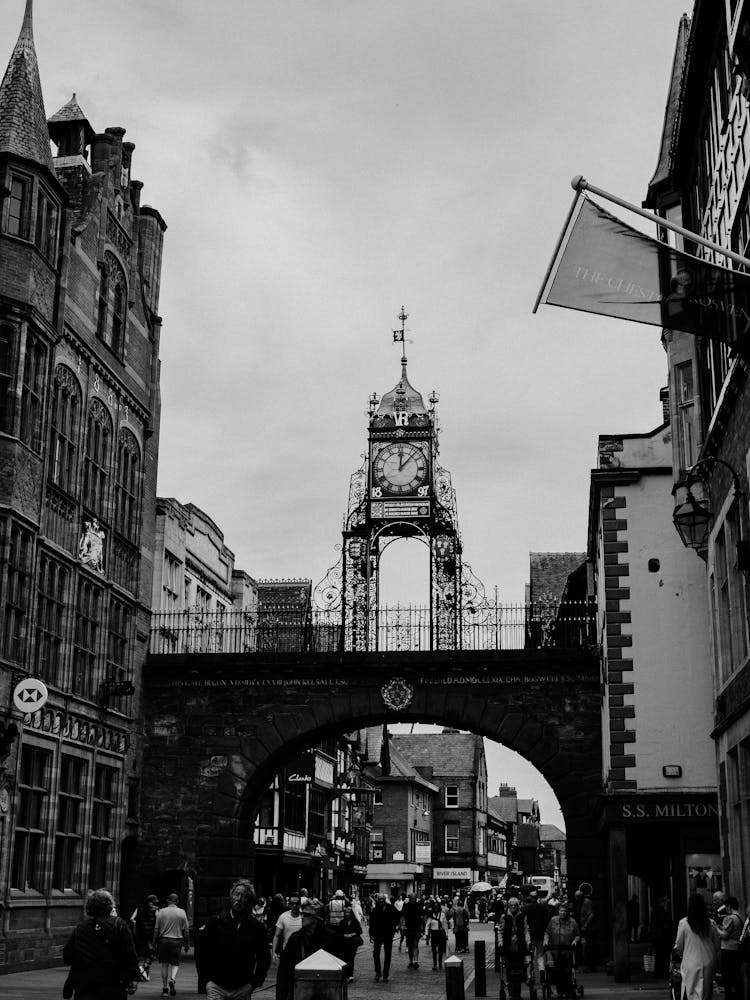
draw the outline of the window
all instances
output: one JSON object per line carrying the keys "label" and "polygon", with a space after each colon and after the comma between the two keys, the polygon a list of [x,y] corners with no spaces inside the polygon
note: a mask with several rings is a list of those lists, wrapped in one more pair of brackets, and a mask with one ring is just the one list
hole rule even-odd
{"label": "window", "polygon": [[61,761],[53,872],[53,888],[63,891],[72,889],[81,892],[80,851],[86,769],[85,761],[63,754]]}
{"label": "window", "polygon": [[101,591],[86,579],[79,579],[75,619],[72,692],[87,698],[93,698],[97,677],[97,667],[99,651],[99,636],[101,612]]}
{"label": "window", "polygon": [[30,589],[31,579],[33,542],[31,533],[13,522],[10,529],[10,540],[5,601],[4,649],[6,658],[15,663],[23,663],[26,650],[26,637],[27,619],[31,598]]}
{"label": "window", "polygon": [[36,657],[40,675],[47,683],[63,686],[63,644],[65,617],[70,572],[64,567],[43,554],[40,563],[37,603],[36,632]]}
{"label": "window", "polygon": [[164,557],[162,583],[162,601],[161,610],[167,612],[180,611],[180,595],[179,591],[182,574],[182,563],[165,550]]}
{"label": "window", "polygon": [[374,805],[379,806],[383,805],[383,792],[381,787],[376,787],[374,791]]}
{"label": "window", "polygon": [[17,813],[11,877],[11,887],[24,892],[29,890],[44,891],[43,880],[46,810],[50,788],[51,752],[32,746],[25,746],[22,752],[18,789],[18,809]]}
{"label": "window", "polygon": [[715,645],[714,652],[719,683],[723,684],[742,662],[747,654],[747,632],[743,577],[737,566],[737,543],[739,539],[738,506],[736,500],[732,505],[723,524],[715,536],[713,552],[713,572],[711,576]]}
{"label": "window", "polygon": [[124,271],[114,254],[108,251],[105,255],[105,261],[100,273],[99,300],[98,306],[97,335],[120,359],[123,354],[126,317],[127,287]]}
{"label": "window", "polygon": [[107,675],[108,680],[115,682],[127,681],[131,678],[130,651],[132,647],[132,608],[113,598],[110,601],[110,607],[108,629],[108,652]]}
{"label": "window", "polygon": [[37,196],[37,211],[34,243],[41,252],[49,261],[54,263],[57,250],[57,229],[58,211],[56,206],[50,198],[40,189]]}
{"label": "window", "polygon": [[17,349],[17,333],[14,327],[3,324],[0,328],[0,432],[12,434],[14,427],[15,376]]}
{"label": "window", "polygon": [[373,829],[370,833],[370,860],[374,862],[383,860],[385,848],[384,841],[384,835],[383,830],[377,829]]}
{"label": "window", "polygon": [[697,449],[695,421],[695,393],[692,361],[687,361],[676,366],[674,371],[676,395],[677,439],[678,460],[680,472],[684,472],[694,464],[697,459]]}
{"label": "window", "polygon": [[136,541],[138,536],[139,520],[140,454],[136,440],[130,431],[124,430],[120,433],[115,491],[115,529],[130,541]]}
{"label": "window", "polygon": [[287,830],[293,830],[299,832],[305,832],[305,783],[285,781],[284,798],[284,824]]}
{"label": "window", "polygon": [[459,823],[445,823],[445,853],[459,853]]}
{"label": "window", "polygon": [[102,521],[108,520],[105,516],[106,511],[107,489],[110,461],[111,435],[111,421],[102,403],[98,400],[94,400],[89,411],[84,466],[83,501],[87,508]]}
{"label": "window", "polygon": [[445,785],[445,808],[459,808],[459,787],[456,785]]}
{"label": "window", "polygon": [[197,583],[196,588],[195,610],[202,613],[206,613],[210,611],[211,601],[211,594],[199,585]]}
{"label": "window", "polygon": [[76,494],[77,459],[81,398],[80,388],[72,372],[63,365],[58,365],[55,372],[51,419],[50,442],[50,477],[53,483],[70,494]]}
{"label": "window", "polygon": [[112,846],[113,816],[117,791],[117,769],[102,765],[97,765],[95,771],[95,778],[94,782],[89,875],[89,886],[102,886],[108,883],[108,863]]}
{"label": "window", "polygon": [[8,199],[8,210],[7,231],[10,235],[17,236],[23,239],[28,239],[29,225],[29,202],[30,180],[11,175],[10,184],[10,195]]}
{"label": "window", "polygon": [[325,837],[326,833],[326,805],[325,794],[322,790],[313,788],[310,790],[309,809],[309,834],[314,836]]}
{"label": "window", "polygon": [[27,340],[22,385],[19,438],[38,454],[41,450],[42,437],[41,428],[42,404],[44,390],[46,353],[41,341],[30,335]]}

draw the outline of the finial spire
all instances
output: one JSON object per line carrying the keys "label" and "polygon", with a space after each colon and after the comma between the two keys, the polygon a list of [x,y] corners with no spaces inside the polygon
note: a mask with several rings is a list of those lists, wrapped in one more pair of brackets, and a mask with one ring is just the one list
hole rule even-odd
{"label": "finial spire", "polygon": [[0,86],[0,153],[10,153],[35,162],[53,171],[53,164],[33,36],[33,0],[26,0],[24,18],[18,38]]}
{"label": "finial spire", "polygon": [[33,34],[33,0],[26,0],[26,4],[24,18],[22,28],[22,34],[25,29],[31,34]]}
{"label": "finial spire", "polygon": [[395,343],[402,343],[402,356],[401,360],[402,368],[402,375],[406,376],[406,370],[407,360],[405,346],[406,342],[405,335],[405,323],[408,316],[405,312],[404,306],[402,305],[401,311],[398,317],[401,321],[401,330],[393,330],[393,339]]}

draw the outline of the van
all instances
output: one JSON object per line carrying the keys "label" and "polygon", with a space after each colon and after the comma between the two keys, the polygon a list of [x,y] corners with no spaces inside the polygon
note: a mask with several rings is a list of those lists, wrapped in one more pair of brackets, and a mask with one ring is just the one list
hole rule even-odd
{"label": "van", "polygon": [[535,889],[548,895],[554,891],[556,887],[555,879],[550,876],[531,876],[528,880],[528,884],[532,885]]}

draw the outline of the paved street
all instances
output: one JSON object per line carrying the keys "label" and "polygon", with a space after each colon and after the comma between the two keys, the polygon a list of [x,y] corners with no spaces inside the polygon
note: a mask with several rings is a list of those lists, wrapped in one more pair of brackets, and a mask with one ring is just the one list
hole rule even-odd
{"label": "paved street", "polygon": [[[374,982],[370,951],[366,946],[359,950],[355,972],[356,981],[349,985],[349,997],[353,1000],[400,1000],[407,997],[411,1000],[438,1000],[446,994],[444,975],[432,971],[430,954],[422,942],[420,968],[416,971],[409,970],[407,956],[394,945],[390,982],[386,984]],[[5,1000],[59,1000],[66,970],[59,968],[0,976],[0,996]],[[643,981],[616,985],[611,978],[601,973],[593,974],[581,973],[578,980],[589,1000],[616,998],[620,1000],[635,1000],[647,993],[653,997],[668,996],[667,985],[643,976]],[[473,941],[481,938],[486,941],[487,963],[492,966],[494,945],[492,927],[472,922],[470,939],[472,943],[471,953],[463,957],[466,1000],[472,1000],[475,996]],[[195,996],[198,989],[193,958],[188,955],[183,961],[177,983],[177,997]],[[161,985],[158,969],[150,982],[142,984],[136,996],[142,998],[161,998]],[[493,968],[488,968],[486,997],[496,1000],[499,994],[500,978]],[[275,972],[273,965],[263,989],[255,994],[259,999],[274,997]],[[528,988],[524,987],[523,997],[528,999]]]}

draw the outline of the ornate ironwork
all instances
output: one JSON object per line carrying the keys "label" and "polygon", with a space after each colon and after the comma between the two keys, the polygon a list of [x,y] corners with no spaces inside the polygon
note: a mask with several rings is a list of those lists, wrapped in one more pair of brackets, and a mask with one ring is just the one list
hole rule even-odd
{"label": "ornate ironwork", "polygon": [[414,689],[402,678],[394,678],[381,688],[381,694],[386,705],[394,711],[400,711],[406,708],[411,703],[414,693]]}

